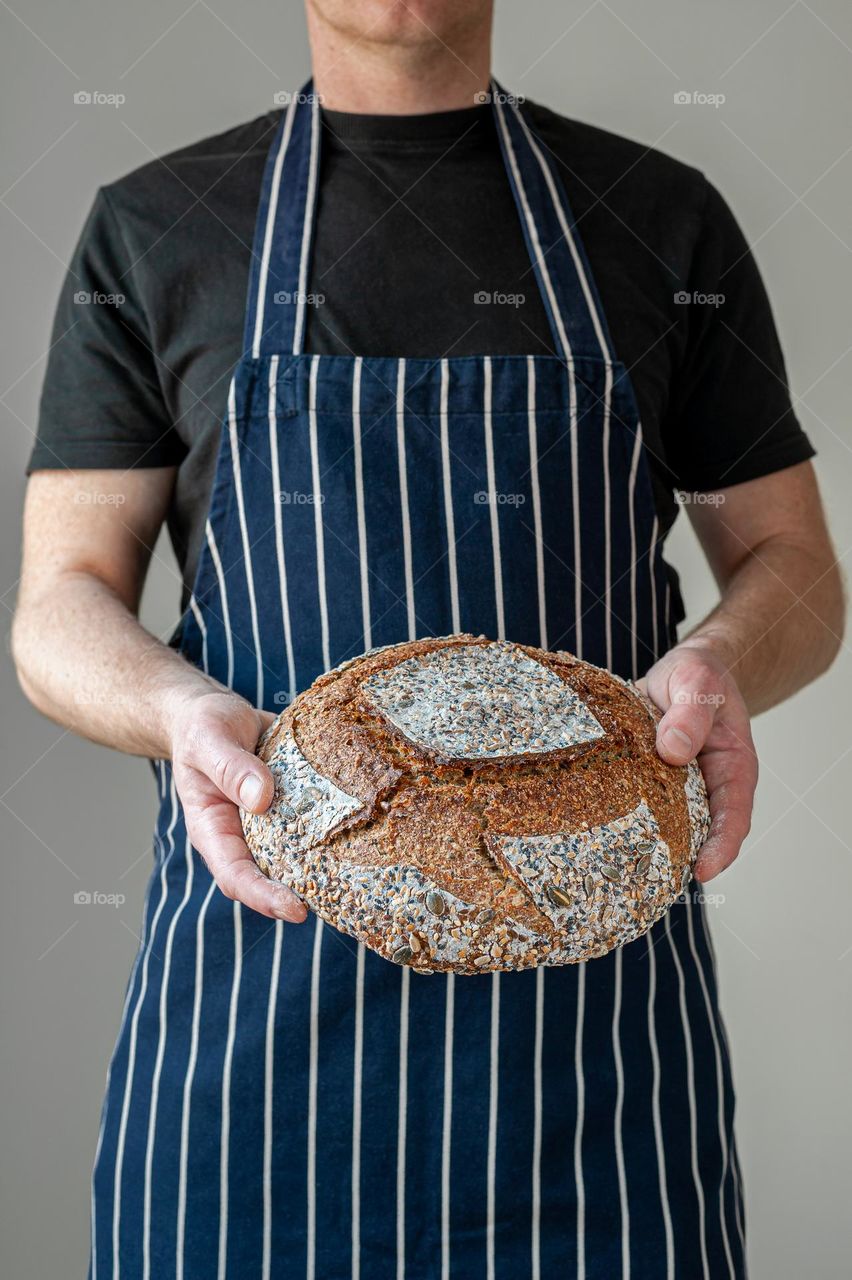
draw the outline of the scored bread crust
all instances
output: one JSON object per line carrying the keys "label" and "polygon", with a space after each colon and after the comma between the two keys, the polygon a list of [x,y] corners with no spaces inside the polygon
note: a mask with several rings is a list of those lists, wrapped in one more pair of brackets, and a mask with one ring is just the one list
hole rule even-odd
{"label": "scored bread crust", "polygon": [[454,758],[413,740],[386,715],[363,683],[405,661],[453,648],[495,645],[484,637],[459,635],[419,640],[369,652],[321,676],[282,713],[261,739],[257,752],[276,776],[276,797],[266,814],[241,813],[247,845],[263,873],[290,886],[321,917],[387,958],[424,972],[476,973],[573,962],[598,956],[641,935],[667,910],[684,887],[710,819],[699,769],[666,765],[655,750],[657,711],[636,687],[565,652],[550,652],[523,645],[502,645],[540,663],[571,688],[604,731],[602,737],[551,750],[520,752],[497,757]]}

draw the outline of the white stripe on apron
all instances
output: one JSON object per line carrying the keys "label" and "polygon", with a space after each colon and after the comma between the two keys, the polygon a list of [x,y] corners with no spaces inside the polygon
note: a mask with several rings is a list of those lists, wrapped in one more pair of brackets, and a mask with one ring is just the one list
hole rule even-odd
{"label": "white stripe on apron", "polygon": [[120,1229],[122,1172],[128,1119],[133,1083],[139,1018],[148,987],[149,963],[157,928],[167,897],[166,871],[168,863],[175,851],[174,828],[177,818],[177,806],[176,793],[171,789],[172,815],[166,837],[170,844],[168,852],[164,851],[160,871],[160,897],[153,921],[142,964],[142,982],[131,1022],[129,1055],[115,1164],[114,1183],[113,1244],[113,1280],[120,1280]]}
{"label": "white stripe on apron", "polygon": [[231,1105],[230,1098],[233,1054],[236,1031],[237,1013],[242,971],[242,905],[237,901],[233,901],[234,952],[234,967],[229,1008],[228,1025],[222,1083],[222,1115],[220,1145],[219,1247],[218,1266],[219,1280],[225,1280],[227,1265],[228,1204]]}
{"label": "white stripe on apron", "polygon": [[282,495],[278,447],[276,395],[279,357],[271,356],[269,371],[268,420],[272,483],[273,487],[275,543],[284,640],[288,672],[287,699],[291,703],[296,693],[296,681],[291,619],[287,583],[286,560],[283,537],[282,512]]}

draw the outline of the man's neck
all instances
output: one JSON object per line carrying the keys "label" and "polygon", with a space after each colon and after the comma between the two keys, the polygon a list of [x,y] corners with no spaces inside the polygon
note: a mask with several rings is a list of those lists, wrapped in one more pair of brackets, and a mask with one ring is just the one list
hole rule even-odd
{"label": "man's neck", "polygon": [[481,95],[488,90],[490,78],[490,21],[452,36],[452,46],[437,38],[418,44],[397,44],[370,41],[368,35],[357,39],[330,24],[308,5],[308,27],[312,56],[314,87],[323,105],[329,109],[360,114],[395,115],[420,114],[470,107],[482,100]]}

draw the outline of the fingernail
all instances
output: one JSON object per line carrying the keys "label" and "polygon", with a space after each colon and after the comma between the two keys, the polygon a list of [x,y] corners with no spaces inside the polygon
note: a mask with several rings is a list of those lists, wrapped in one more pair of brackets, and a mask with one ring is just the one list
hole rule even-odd
{"label": "fingernail", "polygon": [[282,884],[272,884],[274,898],[271,909],[277,918],[294,923],[299,923],[307,917],[307,909],[302,901],[286,886]]}
{"label": "fingernail", "polygon": [[690,737],[676,727],[671,727],[666,732],[663,739],[670,748],[680,754],[685,751],[691,756],[693,753],[692,741]]}
{"label": "fingernail", "polygon": [[292,923],[300,923],[307,917],[307,911],[302,904],[293,903],[287,906],[284,906],[276,904],[273,908],[273,912],[277,918]]}
{"label": "fingernail", "polygon": [[262,782],[256,775],[250,774],[243,781],[240,787],[239,792],[240,802],[245,809],[253,809],[258,803],[262,794],[263,786]]}

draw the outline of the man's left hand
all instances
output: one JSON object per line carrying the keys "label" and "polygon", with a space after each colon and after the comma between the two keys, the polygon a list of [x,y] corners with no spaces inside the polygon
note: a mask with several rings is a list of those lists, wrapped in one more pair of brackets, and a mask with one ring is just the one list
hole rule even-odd
{"label": "man's left hand", "polygon": [[657,749],[663,760],[680,766],[697,757],[707,786],[712,823],[709,835],[698,856],[694,876],[703,883],[712,879],[735,861],[750,827],[758,770],[748,711],[736,682],[724,664],[709,648],[687,641],[671,650],[649,670],[638,685],[664,713],[657,729]]}

